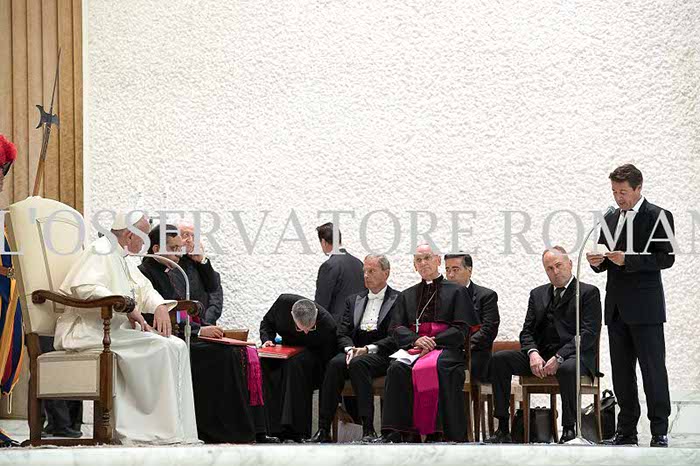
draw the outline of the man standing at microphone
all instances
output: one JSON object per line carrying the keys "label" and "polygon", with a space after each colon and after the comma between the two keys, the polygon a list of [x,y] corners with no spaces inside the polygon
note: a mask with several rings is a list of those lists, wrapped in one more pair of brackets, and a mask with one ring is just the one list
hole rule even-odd
{"label": "man standing at microphone", "polygon": [[603,254],[587,254],[587,260],[596,273],[607,271],[607,282],[605,304],[605,322],[608,327],[613,383],[620,408],[617,431],[610,443],[617,445],[638,445],[637,426],[641,413],[636,378],[636,364],[640,364],[652,436],[651,447],[668,447],[668,419],[671,409],[665,358],[665,346],[663,324],[666,320],[665,299],[660,270],[673,266],[675,257],[673,252],[674,236],[673,216],[670,212],[648,202],[641,193],[643,180],[642,174],[633,164],[626,164],[615,169],[609,176],[614,197],[619,209],[606,216],[599,242],[606,245],[611,252]]}

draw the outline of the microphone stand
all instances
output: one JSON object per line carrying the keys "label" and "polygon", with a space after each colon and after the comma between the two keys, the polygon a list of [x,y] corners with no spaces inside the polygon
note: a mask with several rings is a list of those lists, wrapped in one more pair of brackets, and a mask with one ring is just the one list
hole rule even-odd
{"label": "microphone stand", "polygon": [[[134,254],[134,256],[143,257],[150,257],[164,262],[173,268],[178,270],[182,275],[184,279],[185,285],[185,299],[188,300],[190,299],[190,287],[189,280],[183,268],[176,262],[162,256],[158,254]],[[185,328],[185,338],[187,345],[189,354],[190,343],[191,335],[191,319],[189,313],[187,313],[187,318]]]}
{"label": "microphone stand", "polygon": [[581,354],[580,315],[580,290],[581,262],[585,245],[591,235],[598,227],[607,215],[615,211],[614,207],[610,206],[606,211],[601,220],[597,222],[585,237],[578,255],[576,274],[576,293],[575,297],[576,311],[576,334],[575,338],[576,350],[576,382],[577,418],[576,423],[577,437],[567,442],[566,445],[593,445],[593,443],[583,437],[582,432],[581,385],[581,362],[580,358]]}

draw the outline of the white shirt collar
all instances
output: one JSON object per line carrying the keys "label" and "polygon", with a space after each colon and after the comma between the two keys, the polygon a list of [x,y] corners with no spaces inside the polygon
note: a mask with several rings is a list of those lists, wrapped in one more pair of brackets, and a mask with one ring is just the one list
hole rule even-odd
{"label": "white shirt collar", "polygon": [[638,201],[633,207],[631,210],[637,212],[639,212],[639,210],[641,207],[641,206],[645,199],[643,195],[642,195]]}
{"label": "white shirt collar", "polygon": [[466,283],[465,287],[468,288],[471,286],[471,280],[470,280]]}
{"label": "white shirt collar", "polygon": [[368,289],[368,299],[372,300],[373,299],[384,299],[385,294],[387,287],[385,284],[385,287],[376,294],[372,293],[372,291]]}
{"label": "white shirt collar", "polygon": [[[565,286],[564,287],[565,292],[574,279],[575,278],[573,274],[572,274],[569,280]],[[553,288],[553,293],[555,289],[556,291],[556,288]]]}

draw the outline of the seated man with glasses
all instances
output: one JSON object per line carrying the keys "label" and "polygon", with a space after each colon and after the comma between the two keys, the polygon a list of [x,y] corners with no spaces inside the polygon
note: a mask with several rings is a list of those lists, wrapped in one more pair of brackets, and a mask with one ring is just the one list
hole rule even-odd
{"label": "seated man with glasses", "polygon": [[[192,323],[193,338],[190,349],[191,364],[198,435],[201,440],[208,443],[240,443],[244,442],[269,443],[279,443],[278,439],[266,436],[266,431],[259,360],[255,348],[225,345],[195,338],[199,337],[222,338],[223,332],[222,328],[202,322],[197,315]],[[139,268],[163,297],[175,300],[185,299],[185,280],[181,272],[161,258],[145,257]],[[149,232],[149,253],[159,255],[176,263],[182,263],[185,246],[177,228],[172,225],[165,225],[164,232],[159,224]],[[197,275],[199,282],[190,279],[190,299],[199,301],[207,292],[199,288],[208,287],[211,277],[204,273],[200,277],[196,267],[190,271]],[[161,234],[165,239],[165,246],[161,252]],[[205,283],[202,287],[192,287],[192,283]],[[255,367],[259,370],[248,370]]]}
{"label": "seated man with glasses", "polygon": [[324,309],[312,301],[295,294],[283,294],[278,298],[264,317],[260,325],[260,338],[264,347],[274,346],[276,335],[281,336],[283,346],[305,347],[304,351],[286,360],[267,358],[261,358],[263,375],[264,391],[269,430],[272,434],[288,441],[299,442],[311,436],[312,398],[314,389],[319,387],[323,377],[323,371],[330,359],[335,355],[336,345],[336,323],[332,316]]}

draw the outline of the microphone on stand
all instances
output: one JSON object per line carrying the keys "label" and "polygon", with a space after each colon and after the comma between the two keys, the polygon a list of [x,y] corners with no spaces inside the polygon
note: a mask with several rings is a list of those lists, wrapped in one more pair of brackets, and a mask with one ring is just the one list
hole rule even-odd
{"label": "microphone on stand", "polygon": [[604,218],[616,210],[615,206],[609,206],[601,218],[586,235],[582,243],[577,260],[576,283],[576,334],[575,338],[576,348],[576,375],[577,423],[577,437],[565,443],[569,445],[591,445],[593,444],[582,436],[582,420],[581,397],[581,380],[580,343],[581,339],[580,332],[580,289],[581,261],[586,243],[591,235],[604,220]]}

